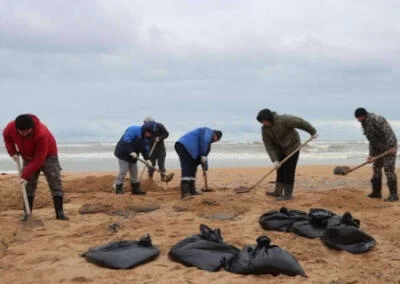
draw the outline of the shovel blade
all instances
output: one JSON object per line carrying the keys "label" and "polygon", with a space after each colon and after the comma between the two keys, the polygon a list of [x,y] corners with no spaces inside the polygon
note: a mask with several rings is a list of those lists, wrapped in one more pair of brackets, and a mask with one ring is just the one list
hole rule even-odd
{"label": "shovel blade", "polygon": [[350,169],[349,167],[345,166],[339,166],[335,168],[333,172],[335,176],[336,175],[347,175]]}
{"label": "shovel blade", "polygon": [[22,220],[22,224],[24,228],[32,228],[45,227],[43,222],[39,219],[32,219],[31,217],[27,219],[29,220],[23,221]]}
{"label": "shovel blade", "polygon": [[250,187],[244,186],[240,186],[235,188],[234,189],[233,191],[238,194],[242,193],[246,193],[250,191],[251,189]]}

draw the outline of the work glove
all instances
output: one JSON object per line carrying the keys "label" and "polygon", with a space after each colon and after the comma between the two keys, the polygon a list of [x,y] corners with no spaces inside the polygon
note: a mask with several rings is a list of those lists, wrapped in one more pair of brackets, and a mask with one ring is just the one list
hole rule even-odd
{"label": "work glove", "polygon": [[276,161],[274,163],[274,167],[277,169],[279,169],[281,165],[280,166],[280,162]]}
{"label": "work glove", "polygon": [[17,163],[19,157],[18,154],[13,155],[11,158],[15,161],[13,162]]}
{"label": "work glove", "polygon": [[316,133],[312,135],[312,139],[314,139],[318,138],[319,134],[317,133]]}
{"label": "work glove", "polygon": [[161,140],[160,137],[156,136],[158,137],[155,137],[154,141],[156,142],[154,143],[157,143]]}
{"label": "work glove", "polygon": [[393,147],[389,149],[391,154],[395,155],[397,152],[397,148],[395,147]]}
{"label": "work glove", "polygon": [[375,157],[371,156],[370,155],[367,159],[368,164],[369,163],[373,163],[375,161]]}
{"label": "work glove", "polygon": [[20,180],[20,184],[24,186],[24,188],[25,188],[28,182],[29,181],[24,180],[26,179],[21,178]]}
{"label": "work glove", "polygon": [[145,164],[147,167],[151,167],[152,168],[153,166],[152,162],[149,160],[147,160],[146,159]]}
{"label": "work glove", "polygon": [[136,153],[134,152],[133,152],[129,154],[132,158],[136,160],[138,157]]}
{"label": "work glove", "polygon": [[201,156],[201,162],[203,165],[207,163],[207,157],[205,156]]}

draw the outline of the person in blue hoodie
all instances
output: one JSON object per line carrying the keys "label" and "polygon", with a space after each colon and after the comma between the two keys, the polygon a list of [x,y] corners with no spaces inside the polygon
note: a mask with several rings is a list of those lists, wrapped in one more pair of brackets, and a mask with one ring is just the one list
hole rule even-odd
{"label": "person in blue hoodie", "polygon": [[148,122],[141,126],[132,126],[127,129],[117,144],[115,149],[114,154],[118,159],[119,165],[119,171],[114,186],[116,194],[123,194],[123,185],[126,174],[129,172],[131,177],[131,190],[132,194],[142,195],[146,193],[140,190],[140,183],[137,176],[137,160],[140,152],[146,162],[146,166],[152,166],[152,163],[148,159],[149,150],[147,146],[148,144],[147,140],[151,138],[154,132],[156,126],[155,122]]}
{"label": "person in blue hoodie", "polygon": [[175,149],[179,157],[181,166],[181,198],[183,199],[186,197],[197,194],[195,187],[196,174],[198,165],[202,164],[206,172],[208,169],[207,157],[211,149],[211,144],[220,140],[222,136],[222,132],[218,130],[214,130],[206,127],[202,127],[193,130],[184,135],[175,144]]}

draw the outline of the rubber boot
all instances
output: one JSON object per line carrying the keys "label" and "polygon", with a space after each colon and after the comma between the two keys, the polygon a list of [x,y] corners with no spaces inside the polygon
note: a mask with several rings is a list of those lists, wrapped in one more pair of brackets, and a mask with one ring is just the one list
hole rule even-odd
{"label": "rubber boot", "polygon": [[123,192],[123,184],[115,184],[114,186],[116,195],[117,194],[121,194],[122,196]]}
{"label": "rubber boot", "polygon": [[154,173],[154,171],[150,170],[148,172],[148,177],[149,179],[153,179]]}
{"label": "rubber boot", "polygon": [[61,220],[67,221],[70,219],[64,214],[63,205],[63,197],[61,196],[53,196],[53,201],[56,215],[56,219]]}
{"label": "rubber boot", "polygon": [[397,191],[397,180],[392,180],[394,181],[388,181],[387,183],[389,188],[390,194],[388,198],[383,201],[390,202],[394,202],[399,200],[398,194]]}
{"label": "rubber boot", "polygon": [[292,198],[293,190],[294,186],[290,184],[284,184],[283,186],[284,194],[281,196],[276,199],[278,200],[291,200]]}
{"label": "rubber boot", "polygon": [[196,190],[195,181],[193,180],[191,181],[190,182],[190,194],[194,196],[196,195],[200,195],[203,193],[201,193]]}
{"label": "rubber boot", "polygon": [[283,191],[283,187],[284,187],[282,183],[278,183],[277,181],[275,188],[275,191],[271,192],[266,192],[267,197],[268,196],[272,196],[279,197],[281,196]]}
{"label": "rubber boot", "polygon": [[144,195],[147,193],[143,191],[141,191],[140,186],[140,182],[134,182],[136,183],[131,183],[131,189],[132,189],[131,191],[133,195]]}
{"label": "rubber boot", "polygon": [[[28,196],[28,202],[30,209],[30,210],[32,214],[33,208],[34,196]],[[29,216],[26,212],[25,209],[25,204],[23,204],[24,212],[22,216],[20,217],[20,221],[27,221]]]}
{"label": "rubber boot", "polygon": [[181,182],[181,198],[182,200],[190,196],[191,196],[190,189],[191,191],[191,181],[184,180],[182,181]]}
{"label": "rubber boot", "polygon": [[371,178],[372,191],[371,193],[367,195],[367,197],[372,198],[382,198],[381,189],[382,191],[382,180],[377,178],[373,178],[372,180]]}

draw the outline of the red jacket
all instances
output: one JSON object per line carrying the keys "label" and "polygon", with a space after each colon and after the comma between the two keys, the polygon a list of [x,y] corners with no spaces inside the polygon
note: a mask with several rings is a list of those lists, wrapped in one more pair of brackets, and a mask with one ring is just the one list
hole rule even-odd
{"label": "red jacket", "polygon": [[28,163],[23,169],[21,176],[24,180],[29,180],[35,172],[39,170],[44,163],[47,157],[54,156],[58,154],[56,142],[54,137],[45,125],[40,122],[39,118],[34,115],[31,115],[34,121],[33,135],[26,137],[24,137],[18,134],[14,121],[10,122],[3,131],[3,134],[5,145],[10,156],[17,154],[17,149],[15,145],[17,145],[20,154],[24,160],[28,161]]}

